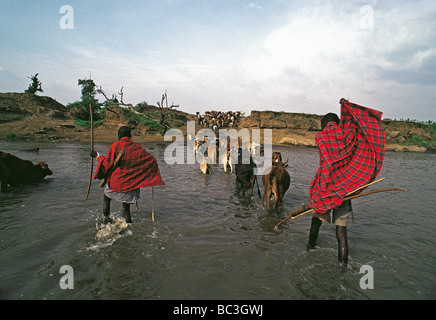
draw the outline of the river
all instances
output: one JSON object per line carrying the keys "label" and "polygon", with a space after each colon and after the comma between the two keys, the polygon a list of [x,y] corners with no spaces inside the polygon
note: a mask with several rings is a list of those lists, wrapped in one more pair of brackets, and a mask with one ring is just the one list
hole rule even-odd
{"label": "river", "polygon": [[[436,299],[436,253],[435,249],[436,221],[434,205],[436,156],[432,154],[386,152],[383,167],[379,177],[387,177],[367,190],[392,187],[407,188],[407,192],[384,192],[353,200],[354,220],[348,224],[349,266],[341,269],[337,262],[337,245],[334,225],[322,224],[316,250],[306,251],[311,215],[305,215],[283,223],[276,232],[273,227],[308,198],[308,188],[318,166],[318,152],[315,148],[274,146],[272,151],[281,151],[284,160],[289,159],[288,171],[291,177],[291,185],[279,209],[263,211],[260,197],[240,194],[235,190],[235,175],[224,171],[220,166],[214,166],[212,175],[201,174],[198,164],[167,164],[163,159],[166,146],[161,144],[141,144],[158,159],[165,186],[156,187],[154,200],[155,222],[151,221],[152,190],[142,188],[138,211],[132,206],[133,223],[102,237],[97,234],[102,227],[102,190],[94,179],[88,200],[85,200],[89,171],[89,145],[81,143],[0,142],[0,150],[14,154],[24,159],[47,162],[54,173],[42,182],[31,185],[11,188],[9,192],[0,194],[0,299],[150,299],[154,300],[183,299],[252,299],[256,300],[313,299]],[[112,203],[112,215],[121,221],[121,204]],[[95,149],[104,155],[111,144],[97,143]],[[38,147],[40,152],[25,152],[19,150]],[[61,280],[70,285],[72,289],[62,287]],[[62,266],[69,266],[71,272],[60,270]],[[372,287],[361,285],[371,283]]]}

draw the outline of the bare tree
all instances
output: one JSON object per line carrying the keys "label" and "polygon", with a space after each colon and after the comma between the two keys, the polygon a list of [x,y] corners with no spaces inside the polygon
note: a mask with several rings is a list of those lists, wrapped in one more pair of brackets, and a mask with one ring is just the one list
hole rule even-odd
{"label": "bare tree", "polygon": [[179,107],[179,105],[174,105],[174,103],[172,103],[172,105],[168,107],[168,103],[167,92],[166,89],[164,94],[162,94],[162,98],[160,102],[156,102],[160,110],[161,116],[159,123],[162,129],[162,134],[165,134],[169,127],[168,120],[169,120],[171,116],[170,111],[171,113],[171,109]]}
{"label": "bare tree", "polygon": [[[179,105],[174,105],[174,103],[169,107],[168,104],[167,92],[165,89],[165,93],[162,96],[161,102],[157,102],[160,112],[160,119],[159,124],[161,128],[161,133],[164,134],[169,128],[168,120],[171,118],[171,110],[175,108],[179,107]],[[98,94],[102,94],[105,98],[107,103],[114,105],[129,107],[130,111],[136,114],[144,114],[134,109],[134,106],[130,103],[125,103],[123,100],[124,96],[123,89],[125,87],[121,87],[120,92],[112,95],[112,98],[109,98],[100,85],[100,88],[96,90]]]}
{"label": "bare tree", "polygon": [[[103,90],[101,86],[99,87],[101,88],[97,89],[97,93],[98,93],[102,94],[105,98],[107,103],[108,101],[110,104],[114,104],[116,105],[129,107],[130,111],[136,114],[141,114],[141,113],[135,110],[133,105],[130,103],[124,103],[123,99],[124,95],[123,90],[124,86],[122,86],[119,93],[117,94],[113,94],[111,99],[109,99],[105,92]],[[117,96],[121,97],[120,98],[118,101]]]}

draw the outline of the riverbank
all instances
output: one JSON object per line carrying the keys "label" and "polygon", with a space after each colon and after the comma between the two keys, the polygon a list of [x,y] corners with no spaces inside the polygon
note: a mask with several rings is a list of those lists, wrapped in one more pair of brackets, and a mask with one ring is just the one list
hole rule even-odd
{"label": "riverbank", "polygon": [[[52,98],[22,93],[0,93],[0,139],[12,141],[22,140],[59,142],[68,141],[90,141],[90,134],[89,123],[75,119],[70,110]],[[320,123],[322,116],[313,114],[264,111],[251,111],[250,115],[241,118],[237,131],[244,128],[249,130],[256,129],[272,129],[272,141],[274,145],[286,145],[315,147],[315,136],[321,127]],[[386,151],[433,152],[436,145],[435,124],[410,121],[397,121],[383,118],[383,125],[386,135]],[[132,128],[133,138],[136,142],[164,142],[164,137],[154,128],[150,126],[125,115],[125,109],[115,106],[111,106],[105,116],[104,120],[94,125],[94,142],[111,142],[117,140],[117,131],[120,126],[127,125]],[[174,128],[179,129],[186,135],[187,129],[187,121],[195,121],[197,116],[176,110],[172,114]],[[152,119],[154,112],[149,112],[151,122],[157,123],[158,119]],[[196,124],[196,132],[202,128]]]}

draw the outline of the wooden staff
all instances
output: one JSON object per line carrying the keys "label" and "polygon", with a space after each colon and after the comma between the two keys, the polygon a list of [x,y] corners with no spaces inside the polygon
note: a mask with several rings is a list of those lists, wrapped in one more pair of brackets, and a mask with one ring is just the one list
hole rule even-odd
{"label": "wooden staff", "polygon": [[100,187],[104,187],[107,181],[110,177],[115,169],[118,167],[119,163],[119,162],[124,155],[125,154],[124,151],[120,151],[114,162],[111,167],[107,170],[106,175],[102,181],[100,183]]}
{"label": "wooden staff", "polygon": [[[278,230],[279,225],[288,220],[291,219],[291,220],[297,218],[297,217],[313,211],[314,209],[308,207],[308,206],[304,204],[299,208],[293,211],[290,216],[286,218],[277,224],[274,228],[274,230]],[[407,191],[406,189],[398,188],[388,188],[384,189],[379,189],[371,191],[356,195],[350,196],[344,198],[343,201],[349,200],[360,197],[376,193],[388,191]],[[356,190],[352,192],[350,193],[352,193],[356,191]]]}
{"label": "wooden staff", "polygon": [[[90,116],[91,142],[91,150],[92,152],[94,148],[93,129],[93,120],[91,104],[89,106]],[[92,179],[93,166],[93,162],[94,158],[92,157],[91,156],[90,172],[89,177],[89,181],[86,195],[85,200],[87,200],[90,191]]]}
{"label": "wooden staff", "polygon": [[152,186],[152,219],[153,223],[155,221],[154,214],[154,186]]}

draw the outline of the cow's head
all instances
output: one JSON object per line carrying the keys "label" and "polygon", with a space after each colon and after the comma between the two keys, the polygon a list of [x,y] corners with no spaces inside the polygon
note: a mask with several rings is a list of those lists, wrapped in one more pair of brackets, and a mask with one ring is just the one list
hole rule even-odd
{"label": "cow's head", "polygon": [[274,166],[281,165],[284,167],[287,167],[288,165],[288,158],[283,164],[282,159],[282,157],[280,152],[273,152],[272,155],[272,163]]}
{"label": "cow's head", "polygon": [[272,155],[272,163],[273,165],[277,165],[281,163],[282,163],[282,159],[281,154],[280,152],[273,152]]}
{"label": "cow's head", "polygon": [[38,162],[34,165],[37,166],[41,167],[42,171],[44,174],[44,176],[48,175],[52,175],[53,173],[49,168],[47,163],[43,162]]}

